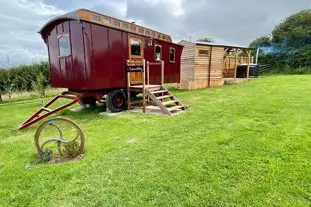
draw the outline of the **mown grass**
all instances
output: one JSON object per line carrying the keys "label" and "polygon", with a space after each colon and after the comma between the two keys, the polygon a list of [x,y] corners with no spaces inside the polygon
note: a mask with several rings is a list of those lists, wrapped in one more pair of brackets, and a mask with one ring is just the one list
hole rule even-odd
{"label": "mown grass", "polygon": [[40,106],[40,99],[0,105],[0,205],[7,206],[177,206],[311,206],[311,200],[311,89],[311,75],[297,76],[279,76],[263,77],[256,81],[210,89],[191,91],[174,91],[175,95],[190,107],[188,111],[172,117],[154,115],[127,113],[117,116],[99,116],[97,111],[86,110],[78,113],[65,111],[60,114],[76,121],[84,131],[87,140],[86,145],[87,154],[83,160],[59,164],[24,167],[36,157],[32,139],[38,124],[24,131],[16,131],[15,127]]}

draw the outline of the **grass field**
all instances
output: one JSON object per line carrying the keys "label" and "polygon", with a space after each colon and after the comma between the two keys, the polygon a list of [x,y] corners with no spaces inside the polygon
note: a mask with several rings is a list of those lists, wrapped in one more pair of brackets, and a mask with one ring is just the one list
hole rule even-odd
{"label": "grass field", "polygon": [[101,116],[95,111],[86,110],[78,113],[65,111],[60,114],[76,121],[84,131],[87,140],[86,145],[87,154],[83,160],[57,164],[46,164],[27,167],[35,158],[35,149],[33,145],[33,137],[38,124],[24,131],[15,130],[16,126],[40,106],[41,101],[37,99],[8,103],[0,105],[0,206],[214,206],[311,206],[311,75],[301,75],[299,76],[277,76],[263,77],[256,81],[217,88],[192,91],[174,91],[175,95],[190,107],[188,111],[172,117],[129,113],[111,117]]}

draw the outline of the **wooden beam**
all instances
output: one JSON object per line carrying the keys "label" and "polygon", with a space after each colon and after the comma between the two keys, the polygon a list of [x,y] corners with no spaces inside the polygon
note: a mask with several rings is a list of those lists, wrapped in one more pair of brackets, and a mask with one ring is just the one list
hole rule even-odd
{"label": "wooden beam", "polygon": [[248,59],[247,73],[247,79],[249,79],[250,63],[251,61],[251,51],[247,51]]}
{"label": "wooden beam", "polygon": [[238,49],[235,49],[235,64],[234,75],[234,79],[236,79],[237,72],[237,68],[238,54]]}
{"label": "wooden beam", "polygon": [[146,69],[146,62],[144,58],[143,61],[143,70],[142,74],[143,78],[142,76],[143,82],[143,113],[146,113],[146,89],[145,85],[146,87],[146,82],[145,77],[146,79],[145,75],[146,77],[146,71],[145,73]]}

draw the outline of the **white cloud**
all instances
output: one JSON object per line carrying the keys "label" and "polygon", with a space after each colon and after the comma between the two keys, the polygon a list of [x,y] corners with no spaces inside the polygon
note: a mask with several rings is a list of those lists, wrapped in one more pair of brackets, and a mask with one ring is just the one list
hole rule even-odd
{"label": "white cloud", "polygon": [[1,31],[0,36],[0,67],[6,67],[9,65],[23,64],[35,61],[47,60],[47,50],[40,36],[37,32],[42,25],[50,18],[64,13],[65,11],[59,9],[54,6],[48,5],[39,0],[21,0],[15,1],[5,0],[1,0],[0,15],[0,27]]}

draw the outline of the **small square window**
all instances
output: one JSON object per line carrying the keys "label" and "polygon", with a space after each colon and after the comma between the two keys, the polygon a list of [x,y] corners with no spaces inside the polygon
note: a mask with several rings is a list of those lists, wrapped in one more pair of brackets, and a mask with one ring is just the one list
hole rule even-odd
{"label": "small square window", "polygon": [[103,18],[103,20],[102,20],[104,24],[109,25],[111,25],[111,20],[107,18]]}
{"label": "small square window", "polygon": [[129,25],[127,23],[123,23],[123,28],[125,29],[129,29]]}
{"label": "small square window", "polygon": [[144,29],[143,28],[139,28],[139,33],[144,34]]}
{"label": "small square window", "polygon": [[134,26],[130,26],[130,30],[133,32],[136,32],[136,27]]}
{"label": "small square window", "polygon": [[115,20],[113,22],[113,26],[118,27],[120,28],[121,26],[120,22]]}
{"label": "small square window", "polygon": [[156,32],[153,31],[152,34],[153,37],[156,37]]}
{"label": "small square window", "polygon": [[157,37],[160,38],[161,38],[161,34],[159,32]]}
{"label": "small square window", "polygon": [[199,50],[198,53],[199,56],[208,56],[211,54],[209,52],[211,51],[207,50]]}
{"label": "small square window", "polygon": [[145,33],[146,35],[150,36],[151,34],[149,30],[146,30]]}
{"label": "small square window", "polygon": [[96,15],[93,15],[93,20],[99,22],[101,22],[101,20],[100,16]]}
{"label": "small square window", "polygon": [[175,48],[170,48],[169,56],[170,62],[175,62]]}

